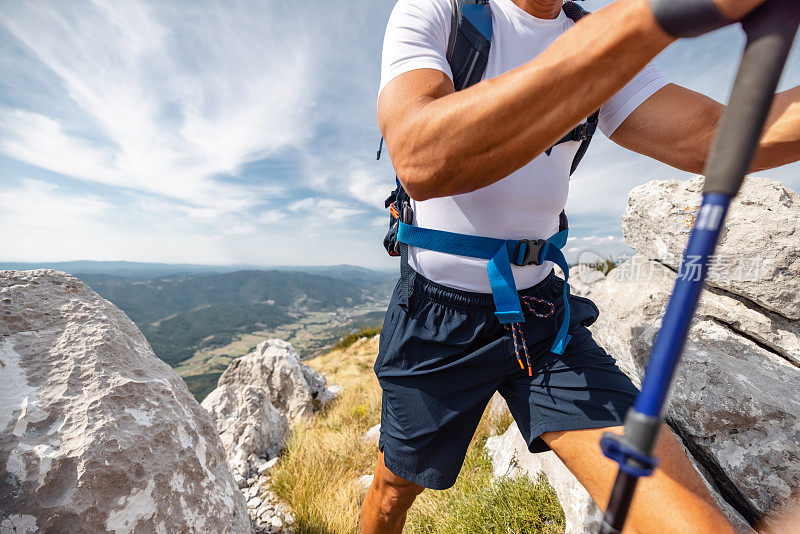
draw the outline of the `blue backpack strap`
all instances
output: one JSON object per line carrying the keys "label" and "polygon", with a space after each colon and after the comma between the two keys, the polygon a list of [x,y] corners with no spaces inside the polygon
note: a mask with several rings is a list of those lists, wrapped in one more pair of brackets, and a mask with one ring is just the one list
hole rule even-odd
{"label": "blue backpack strap", "polygon": [[492,20],[491,9],[487,0],[451,0],[452,10],[452,17],[450,34],[447,53],[447,59],[452,71],[454,86],[457,91],[472,86],[480,81],[486,69],[491,45],[492,33]]}
{"label": "blue backpack strap", "polygon": [[[488,61],[492,35],[492,25],[491,10],[487,0],[451,0],[452,8],[451,26],[447,52],[447,59],[452,71],[456,90],[460,90],[480,82]],[[401,281],[399,302],[402,307],[407,307],[410,295],[409,280],[410,269],[408,263],[408,242],[400,239],[398,229],[394,235],[392,228],[386,238],[390,241],[396,240],[395,252],[400,256],[400,275]],[[400,215],[398,219],[401,227],[413,224],[413,214],[407,197],[398,179],[396,193],[397,205]],[[379,158],[383,140],[381,139],[378,152]]]}

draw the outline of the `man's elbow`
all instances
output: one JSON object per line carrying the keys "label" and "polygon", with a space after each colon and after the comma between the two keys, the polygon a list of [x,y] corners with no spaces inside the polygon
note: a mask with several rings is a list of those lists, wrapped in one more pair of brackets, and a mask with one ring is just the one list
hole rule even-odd
{"label": "man's elbow", "polygon": [[422,176],[415,174],[397,174],[408,196],[414,200],[420,202],[441,196],[445,196],[438,193],[433,181],[430,177]]}
{"label": "man's elbow", "polygon": [[398,178],[409,196],[416,201],[423,201],[452,194],[452,192],[446,190],[444,186],[447,184],[446,176],[451,173],[445,171],[443,166],[430,164],[422,165],[410,162],[407,164],[396,164],[395,166]]}

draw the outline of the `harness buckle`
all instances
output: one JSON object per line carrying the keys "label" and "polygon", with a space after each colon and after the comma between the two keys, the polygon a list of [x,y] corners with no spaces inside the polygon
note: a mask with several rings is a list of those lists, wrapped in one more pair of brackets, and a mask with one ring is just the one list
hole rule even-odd
{"label": "harness buckle", "polygon": [[[544,239],[531,240],[527,239],[517,241],[512,260],[512,264],[519,266],[536,265],[540,265],[539,256],[541,249],[546,242]],[[520,249],[523,245],[525,246],[524,250]]]}

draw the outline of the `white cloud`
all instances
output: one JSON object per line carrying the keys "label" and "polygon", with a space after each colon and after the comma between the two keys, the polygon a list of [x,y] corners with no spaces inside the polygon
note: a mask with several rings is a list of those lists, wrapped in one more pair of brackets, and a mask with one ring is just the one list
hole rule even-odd
{"label": "white cloud", "polygon": [[170,5],[142,2],[4,3],[0,13],[0,25],[23,44],[38,61],[54,73],[69,100],[61,107],[69,112],[47,115],[28,110],[43,108],[35,87],[23,109],[0,107],[0,153],[72,177],[159,194],[197,205],[231,211],[253,204],[253,197],[245,185],[220,184],[214,175],[237,173],[245,163],[306,142],[316,124],[312,110],[315,95],[313,50],[300,19],[285,16],[292,9],[265,3],[215,3]]}
{"label": "white cloud", "polygon": [[[389,265],[379,244],[387,225],[382,202],[395,184],[389,160],[374,161],[379,135],[374,118],[382,33],[394,0],[340,4],[317,0],[295,3],[254,0],[200,0],[189,2],[150,0],[38,0],[34,1],[0,0],[0,210],[0,232],[4,259],[118,259],[204,263],[297,264],[360,263],[366,265]],[[568,210],[575,235],[594,235],[569,242],[577,249],[624,246],[619,238],[607,239],[606,234],[617,230],[629,188],[650,179],[681,177],[681,173],[619,148],[599,137],[572,182]],[[656,60],[671,79],[693,82],[692,88],[717,96],[726,91],[736,59],[729,51],[736,42],[721,35],[676,44]],[[765,174],[797,187],[800,165]],[[783,86],[797,82],[800,62],[791,61]],[[589,0],[586,7],[595,10],[608,1]],[[44,180],[20,181],[20,176],[33,176]]]}
{"label": "white cloud", "polygon": [[384,209],[384,202],[395,185],[393,182],[391,175],[387,175],[383,169],[370,169],[363,167],[358,167],[349,173],[348,178],[349,183],[348,190],[353,197],[373,208],[378,209]]}
{"label": "white cloud", "polygon": [[362,210],[351,207],[346,203],[338,200],[322,198],[309,197],[295,202],[289,205],[288,208],[292,213],[309,215],[312,221],[315,217],[320,224],[327,224],[327,221],[340,221],[346,218],[364,213]]}
{"label": "white cloud", "polygon": [[93,195],[85,196],[65,195],[57,192],[58,186],[42,181],[33,179],[23,179],[19,188],[0,190],[0,216],[4,222],[3,226],[29,229],[34,228],[49,229],[54,221],[58,221],[62,231],[67,231],[71,229],[89,227],[91,219],[104,214],[113,208],[113,205]]}

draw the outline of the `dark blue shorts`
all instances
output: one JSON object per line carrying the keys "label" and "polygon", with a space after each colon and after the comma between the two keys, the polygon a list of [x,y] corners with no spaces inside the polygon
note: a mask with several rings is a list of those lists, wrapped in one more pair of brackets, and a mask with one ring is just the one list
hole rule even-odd
{"label": "dark blue shorts", "polygon": [[597,307],[588,299],[571,295],[571,340],[562,356],[553,355],[550,349],[563,317],[563,280],[552,273],[541,283],[519,293],[554,303],[556,313],[547,318],[529,317],[522,325],[532,364],[533,376],[522,370],[516,358],[511,334],[495,319],[492,295],[455,290],[433,282],[412,271],[410,277],[410,297],[407,310],[399,305],[400,284],[396,287],[386,315],[374,368],[383,391],[380,446],[387,468],[400,477],[427,488],[444,489],[454,484],[470,442],[490,398],[497,390],[503,396],[532,453],[550,450],[540,436],[545,432],[607,427],[621,425],[638,392],[628,377],[620,371],[615,362],[593,339],[588,328],[598,317]]}

